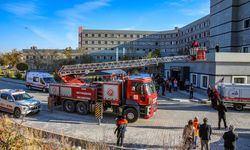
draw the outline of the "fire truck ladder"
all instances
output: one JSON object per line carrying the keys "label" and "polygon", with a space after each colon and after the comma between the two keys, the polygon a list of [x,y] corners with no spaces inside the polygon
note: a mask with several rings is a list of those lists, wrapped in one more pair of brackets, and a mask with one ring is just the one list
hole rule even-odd
{"label": "fire truck ladder", "polygon": [[164,63],[176,61],[188,61],[190,60],[190,56],[188,55],[184,55],[186,56],[178,56],[162,57],[158,58],[142,59],[135,60],[117,61],[110,62],[96,63],[84,64],[70,65],[66,65],[62,66],[58,73],[61,77],[69,75],[84,74],[88,74],[88,73],[97,71],[102,70],[109,70],[116,69],[131,68],[142,67],[150,65],[157,65],[160,63]]}

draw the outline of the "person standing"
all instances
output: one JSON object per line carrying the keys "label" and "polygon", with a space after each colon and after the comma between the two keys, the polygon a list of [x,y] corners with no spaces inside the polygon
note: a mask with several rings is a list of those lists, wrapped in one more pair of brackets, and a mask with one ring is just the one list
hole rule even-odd
{"label": "person standing", "polygon": [[169,79],[167,79],[166,82],[166,90],[170,89],[169,88]]}
{"label": "person standing", "polygon": [[174,80],[174,91],[177,91],[178,86],[178,82],[175,78]]}
{"label": "person standing", "polygon": [[198,145],[199,137],[199,128],[200,124],[199,126],[199,121],[198,117],[195,117],[193,121],[194,133],[194,140],[193,145],[194,143],[194,147],[195,149]]}
{"label": "person standing", "polygon": [[223,101],[220,101],[218,107],[217,106],[218,116],[218,129],[220,129],[221,125],[220,127],[221,121],[222,119],[224,123],[224,127],[227,128],[226,115],[227,109],[224,104]]}
{"label": "person standing", "polygon": [[215,46],[215,49],[217,53],[220,52],[220,48],[218,44]]}
{"label": "person standing", "polygon": [[217,110],[218,104],[219,100],[220,102],[220,97],[218,92],[214,87],[211,92],[211,101],[212,109],[213,107],[216,111]]}
{"label": "person standing", "polygon": [[211,138],[212,130],[211,126],[207,124],[208,120],[209,119],[205,118],[203,119],[203,123],[204,124],[200,125],[199,131],[199,135],[201,140],[201,150],[205,149],[206,150],[210,150],[210,142]]}
{"label": "person standing", "polygon": [[190,94],[189,98],[192,99],[193,99],[193,90],[194,92],[193,84],[191,82],[189,89]]}
{"label": "person standing", "polygon": [[186,79],[185,82],[185,87],[187,92],[188,92],[190,84],[188,79]]}
{"label": "person standing", "polygon": [[208,100],[210,101],[211,99],[210,95],[211,97],[211,85],[209,83],[207,91]]}
{"label": "person standing", "polygon": [[163,77],[160,77],[160,83],[162,92],[162,96],[165,96],[165,88],[166,84],[165,86],[165,81]]}
{"label": "person standing", "polygon": [[229,127],[229,131],[224,133],[223,137],[224,141],[224,149],[227,150],[236,150],[236,142],[238,139],[238,134],[234,132],[235,129],[233,125],[230,125]]}
{"label": "person standing", "polygon": [[172,91],[172,80],[170,78],[169,83],[169,93],[173,92]]}
{"label": "person standing", "polygon": [[186,150],[188,150],[192,148],[192,144],[194,140],[194,134],[193,121],[191,120],[189,120],[188,123],[184,128],[182,138],[183,136],[184,147],[182,147]]}
{"label": "person standing", "polygon": [[128,122],[124,116],[118,118],[116,123],[117,127],[115,130],[114,134],[117,134],[117,146],[123,146],[123,143],[124,139],[127,126]]}

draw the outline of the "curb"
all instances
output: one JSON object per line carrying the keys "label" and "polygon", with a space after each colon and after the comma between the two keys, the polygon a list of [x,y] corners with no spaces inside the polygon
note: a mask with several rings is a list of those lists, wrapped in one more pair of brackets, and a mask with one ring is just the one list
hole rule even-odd
{"label": "curb", "polygon": [[25,85],[25,82],[22,83],[14,80],[15,79],[9,79],[5,80],[7,79],[3,77],[0,77],[0,81],[8,82],[13,83],[24,85]]}

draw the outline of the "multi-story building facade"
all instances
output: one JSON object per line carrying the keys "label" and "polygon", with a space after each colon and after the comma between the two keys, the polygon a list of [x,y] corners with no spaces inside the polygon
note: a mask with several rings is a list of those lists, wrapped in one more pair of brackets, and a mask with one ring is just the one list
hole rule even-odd
{"label": "multi-story building facade", "polygon": [[208,48],[209,48],[209,44],[210,28],[210,15],[208,15],[204,17],[189,24],[179,29],[178,33],[178,42],[177,47],[178,51],[182,52],[183,51],[188,51],[189,47],[190,48],[193,41],[199,41],[200,46],[202,46]]}
{"label": "multi-story building facade", "polygon": [[113,61],[117,59],[121,59],[125,55],[132,59],[142,59],[148,52],[156,50],[156,49],[161,50],[162,54],[165,55],[171,53],[175,53],[176,49],[176,44],[178,33],[177,29],[173,30],[160,32],[150,31],[136,31],[114,30],[87,30],[80,27],[79,30],[79,47],[87,51],[91,55],[92,55],[95,61]]}
{"label": "multi-story building facade", "polygon": [[221,51],[226,52],[244,52],[242,53],[250,52],[250,0],[211,0],[210,9],[210,49],[214,48],[217,43],[220,47]]}

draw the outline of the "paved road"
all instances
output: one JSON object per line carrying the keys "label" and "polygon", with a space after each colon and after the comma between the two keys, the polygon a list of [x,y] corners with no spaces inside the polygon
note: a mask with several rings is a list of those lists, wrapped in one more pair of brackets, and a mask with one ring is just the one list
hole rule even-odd
{"label": "paved road", "polygon": [[[181,142],[181,136],[183,128],[187,121],[197,116],[200,118],[207,117],[209,118],[209,122],[214,128],[214,132],[212,136],[212,149],[223,149],[223,142],[220,138],[225,130],[216,130],[217,124],[217,113],[207,105],[203,104],[192,103],[185,101],[178,102],[174,101],[169,101],[165,98],[159,97],[158,104],[159,102],[159,109],[154,117],[148,120],[140,119],[135,123],[129,124],[127,134],[126,132],[125,147],[149,149],[175,149]],[[35,91],[27,91],[36,98],[42,101],[43,105],[41,113],[37,115],[28,115],[25,119],[24,125],[66,135],[89,140],[105,142],[110,144],[114,144],[116,139],[113,133],[115,129],[114,120],[114,116],[107,112],[104,117],[103,124],[100,126],[97,125],[94,115],[81,116],[81,115],[62,112],[60,107],[56,109],[53,113],[47,112],[47,98],[48,94]],[[237,128],[240,138],[238,142],[238,149],[244,150],[250,149],[250,110],[246,110],[242,112],[237,112],[230,109],[227,115],[229,124],[234,124]],[[22,88],[27,89],[22,85],[0,81],[0,89],[5,88]],[[18,123],[21,120],[15,119]],[[178,97],[177,93],[175,97]]]}

